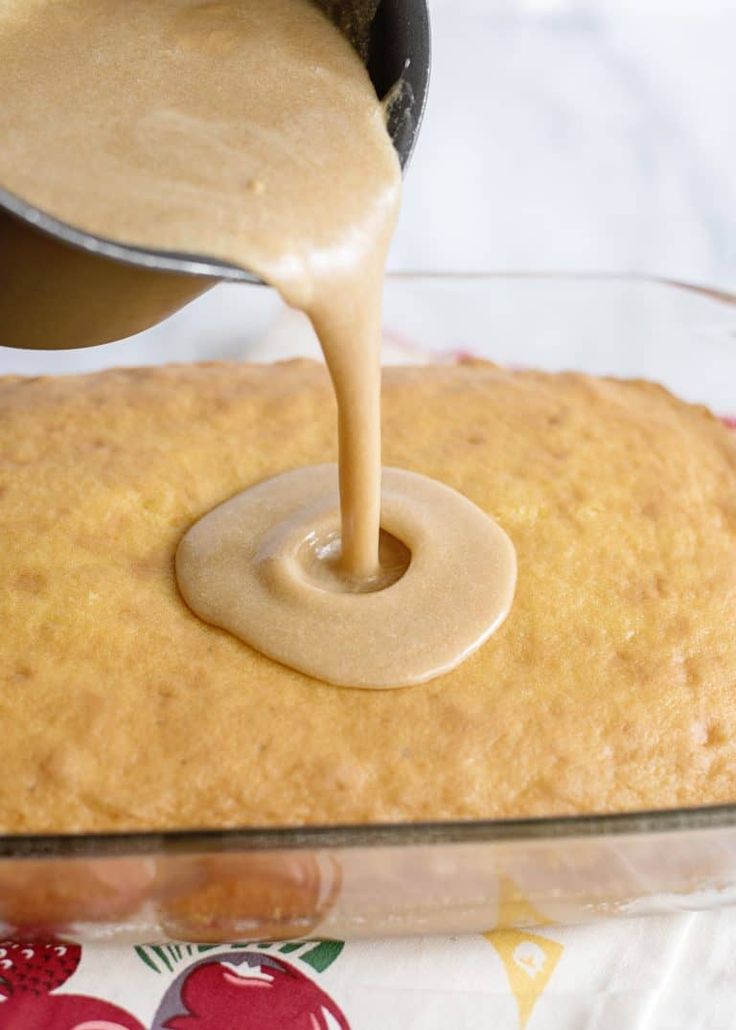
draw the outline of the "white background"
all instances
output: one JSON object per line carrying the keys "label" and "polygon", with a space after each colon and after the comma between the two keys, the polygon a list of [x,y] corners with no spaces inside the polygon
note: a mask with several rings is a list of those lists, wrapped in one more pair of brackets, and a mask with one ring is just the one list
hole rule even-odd
{"label": "white background", "polygon": [[430,0],[434,45],[433,74],[428,108],[417,151],[407,177],[404,210],[392,254],[392,268],[424,270],[563,270],[655,273],[728,288],[736,286],[736,0]]}

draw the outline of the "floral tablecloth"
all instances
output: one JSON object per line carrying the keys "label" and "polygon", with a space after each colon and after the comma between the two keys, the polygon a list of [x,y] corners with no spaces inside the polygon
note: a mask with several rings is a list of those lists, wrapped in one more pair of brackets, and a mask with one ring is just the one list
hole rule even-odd
{"label": "floral tablecloth", "polygon": [[68,943],[0,943],[0,1029],[7,1030],[377,1030],[458,1030],[484,1028],[491,1030],[574,1030],[725,1030],[736,1025],[736,910],[724,910],[612,921],[585,927],[490,932],[484,935],[386,940],[366,942],[308,941],[268,944],[245,942],[217,946],[177,944],[143,946],[93,945],[82,947]]}

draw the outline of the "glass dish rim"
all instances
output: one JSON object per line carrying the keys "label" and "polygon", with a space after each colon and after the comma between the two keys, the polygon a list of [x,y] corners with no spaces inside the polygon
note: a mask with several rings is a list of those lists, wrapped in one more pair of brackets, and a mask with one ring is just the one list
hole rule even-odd
{"label": "glass dish rim", "polygon": [[514,819],[318,825],[274,827],[193,828],[189,829],[4,835],[0,836],[0,860],[19,859],[28,860],[117,858],[305,850],[314,851],[338,849],[536,842],[672,833],[736,828],[736,803],[709,806],[577,815],[560,815]]}
{"label": "glass dish rim", "polygon": [[527,271],[457,270],[446,271],[390,270],[386,275],[387,281],[410,281],[414,280],[445,281],[523,280],[556,281],[578,284],[605,282],[616,284],[636,283],[662,286],[675,292],[682,291],[699,294],[714,302],[736,306],[736,293],[724,288],[661,275],[634,272],[553,270],[540,269]]}
{"label": "glass dish rim", "polygon": [[[726,804],[608,813],[543,816],[519,819],[453,820],[385,823],[284,826],[211,827],[128,831],[0,834],[0,859],[84,859],[205,853],[277,851],[504,843],[665,833],[736,828],[736,802]],[[557,280],[583,284],[587,282],[644,283],[702,294],[713,301],[736,306],[736,293],[661,276],[611,272],[391,271],[387,277],[390,281],[441,280],[456,282],[508,279]]]}

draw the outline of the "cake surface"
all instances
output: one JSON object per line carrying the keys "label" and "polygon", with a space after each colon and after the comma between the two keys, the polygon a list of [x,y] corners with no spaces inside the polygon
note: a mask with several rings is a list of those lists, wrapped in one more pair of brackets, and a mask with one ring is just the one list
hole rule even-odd
{"label": "cake surface", "polygon": [[0,832],[305,824],[510,817],[692,805],[736,800],[736,442],[716,418],[650,384],[501,370],[481,362],[384,372],[384,462],[445,480],[497,519],[516,545],[520,574],[512,612],[499,633],[455,671],[430,683],[385,693],[330,687],[280,666],[194,616],[179,597],[173,573],[174,550],[186,529],[211,507],[261,479],[296,466],[335,460],[334,401],[322,366],[302,361],[273,366],[215,364],[108,372],[90,376],[0,380],[0,732],[3,742]]}

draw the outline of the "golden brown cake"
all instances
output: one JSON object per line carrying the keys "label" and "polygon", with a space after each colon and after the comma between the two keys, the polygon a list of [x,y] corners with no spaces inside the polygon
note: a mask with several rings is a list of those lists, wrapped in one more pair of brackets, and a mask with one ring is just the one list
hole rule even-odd
{"label": "golden brown cake", "polygon": [[62,378],[0,379],[0,734],[3,744],[0,831],[50,831],[526,816],[701,804],[736,800],[736,441],[714,417],[650,384],[501,370],[483,363],[386,371],[384,392],[385,462],[437,477],[464,493],[499,521],[518,549],[519,581],[512,612],[500,632],[456,671],[425,685],[380,693],[327,686],[280,666],[192,615],[177,593],[173,556],[183,532],[208,509],[260,479],[295,466],[335,459],[334,401],[324,369],[313,363],[295,362],[276,366],[212,364]]}

